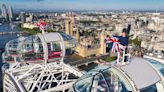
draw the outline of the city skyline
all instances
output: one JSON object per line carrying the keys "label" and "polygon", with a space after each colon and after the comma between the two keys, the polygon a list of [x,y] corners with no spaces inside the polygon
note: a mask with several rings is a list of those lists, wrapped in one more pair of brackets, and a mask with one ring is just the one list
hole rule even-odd
{"label": "city skyline", "polygon": [[52,9],[59,10],[164,10],[164,5],[163,7],[164,1],[162,0],[143,0],[145,1],[139,0],[106,0],[27,0],[2,0],[1,3],[7,4],[12,6],[15,9],[24,9],[45,10],[54,10]]}

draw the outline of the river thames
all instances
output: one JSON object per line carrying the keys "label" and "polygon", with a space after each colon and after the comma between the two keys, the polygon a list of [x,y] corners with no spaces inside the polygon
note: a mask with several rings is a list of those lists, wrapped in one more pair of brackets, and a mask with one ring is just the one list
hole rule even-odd
{"label": "river thames", "polygon": [[[2,74],[1,70],[2,64],[2,49],[6,48],[5,47],[5,44],[9,41],[18,37],[17,36],[16,34],[6,34],[4,35],[0,34],[0,51],[1,49],[0,54],[0,92],[2,92]],[[0,32],[12,32],[15,31],[13,32],[19,31],[14,24],[10,25],[12,24],[2,24],[4,25],[0,25]]]}

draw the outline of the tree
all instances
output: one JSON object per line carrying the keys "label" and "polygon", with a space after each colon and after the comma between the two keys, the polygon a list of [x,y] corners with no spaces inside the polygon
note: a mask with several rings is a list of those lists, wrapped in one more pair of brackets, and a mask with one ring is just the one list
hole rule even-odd
{"label": "tree", "polygon": [[129,44],[133,44],[137,46],[141,46],[141,40],[137,39],[129,39],[128,43],[129,41]]}
{"label": "tree", "polygon": [[117,58],[117,56],[111,56],[113,57],[108,57],[104,59],[105,61],[110,62],[115,61]]}

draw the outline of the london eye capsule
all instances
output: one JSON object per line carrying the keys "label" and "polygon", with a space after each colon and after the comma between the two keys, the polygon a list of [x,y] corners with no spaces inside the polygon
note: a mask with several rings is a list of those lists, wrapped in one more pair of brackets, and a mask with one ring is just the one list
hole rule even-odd
{"label": "london eye capsule", "polygon": [[20,39],[16,39],[11,41],[6,44],[6,50],[4,54],[3,53],[3,58],[5,62],[8,62],[9,60],[14,61],[14,58],[18,58],[20,62],[49,62],[58,61],[62,61],[65,55],[65,43],[67,43],[66,46],[66,48],[73,48],[75,45],[75,40],[69,36],[68,36],[63,33],[47,33],[43,34],[39,34],[27,37],[23,37],[20,41]]}
{"label": "london eye capsule", "polygon": [[[98,67],[92,70],[84,75],[74,83],[72,89],[69,91],[74,92],[164,92],[164,76],[163,68],[159,68],[152,66],[152,60],[143,59],[139,58],[132,58],[128,64],[124,65],[108,65],[110,66],[104,65],[98,66]],[[164,66],[163,64],[158,64],[158,66]]]}
{"label": "london eye capsule", "polygon": [[40,34],[33,36],[32,36],[25,38],[26,39],[22,41],[22,43],[18,46],[19,48],[19,53],[21,56],[22,61],[29,62],[41,62],[45,61],[45,62],[49,61],[53,61],[60,60],[65,55],[65,51],[64,42],[62,36],[58,33],[48,33],[46,34]]}

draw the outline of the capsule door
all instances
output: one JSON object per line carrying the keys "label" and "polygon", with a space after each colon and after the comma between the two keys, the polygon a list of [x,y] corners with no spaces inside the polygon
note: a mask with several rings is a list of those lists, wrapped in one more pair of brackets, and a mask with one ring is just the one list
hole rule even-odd
{"label": "capsule door", "polygon": [[48,61],[53,61],[58,60],[62,58],[62,51],[61,42],[59,41],[52,41],[54,42],[49,42],[47,43],[48,53]]}

